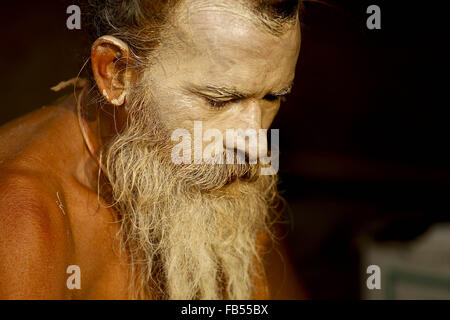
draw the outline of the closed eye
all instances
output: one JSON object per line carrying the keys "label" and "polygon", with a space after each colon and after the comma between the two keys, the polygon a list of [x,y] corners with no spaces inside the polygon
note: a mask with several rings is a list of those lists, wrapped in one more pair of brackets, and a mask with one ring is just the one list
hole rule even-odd
{"label": "closed eye", "polygon": [[221,109],[225,107],[226,107],[226,105],[234,101],[234,100],[221,101],[208,98],[207,97],[207,102],[209,103],[212,108],[217,109]]}
{"label": "closed eye", "polygon": [[286,94],[280,95],[269,94],[265,96],[264,97],[263,99],[267,101],[274,101],[281,100],[279,101],[284,102],[286,99]]}
{"label": "closed eye", "polygon": [[279,96],[271,94],[269,94],[263,97],[265,98],[262,99],[269,101],[275,101],[279,99]]}
{"label": "closed eye", "polygon": [[[226,100],[220,100],[209,97],[204,97],[208,103],[213,109],[218,110],[225,108],[227,105],[240,99],[238,98],[233,98]],[[271,102],[280,100],[280,102],[282,102],[286,101],[286,98],[287,94],[268,94],[262,98],[265,100]]]}

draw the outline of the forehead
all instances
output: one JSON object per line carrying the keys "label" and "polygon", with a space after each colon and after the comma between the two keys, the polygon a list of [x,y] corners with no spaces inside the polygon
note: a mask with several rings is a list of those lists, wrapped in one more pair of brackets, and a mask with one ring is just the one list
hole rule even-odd
{"label": "forehead", "polygon": [[293,79],[300,46],[300,36],[299,23],[293,26],[280,36],[273,35],[255,23],[256,19],[249,10],[238,6],[230,6],[234,1],[221,2],[217,1],[186,1],[177,11],[175,18],[176,37],[181,44],[183,54],[178,53],[171,63],[176,64],[179,68],[176,72],[186,73],[193,79],[204,78],[206,73],[211,81],[218,85],[232,77],[237,86],[242,85],[253,86],[257,83],[270,86],[281,81],[289,82]]}

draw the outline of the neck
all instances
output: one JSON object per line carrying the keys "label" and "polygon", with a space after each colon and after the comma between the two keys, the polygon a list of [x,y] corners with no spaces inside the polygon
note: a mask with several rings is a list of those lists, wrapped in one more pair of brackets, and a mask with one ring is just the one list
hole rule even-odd
{"label": "neck", "polygon": [[[86,172],[90,172],[89,176],[82,179],[81,180],[88,184],[94,192],[101,192],[101,196],[108,200],[110,196],[109,184],[106,178],[106,171],[103,166],[101,157],[103,152],[108,145],[121,131],[126,121],[123,121],[124,115],[119,113],[119,108],[100,102],[93,103],[93,101],[98,101],[98,97],[94,94],[88,94],[88,88],[86,85],[76,96],[76,113],[84,144],[89,154],[81,167],[83,172],[82,176],[86,176]],[[87,164],[90,169],[85,171]],[[101,191],[98,187],[101,186]]]}
{"label": "neck", "polygon": [[89,94],[87,93],[87,88],[84,88],[79,95],[77,100],[78,102],[77,109],[78,119],[85,143],[91,155],[98,165],[103,169],[99,158],[101,153],[105,148],[117,135],[121,133],[126,123],[126,115],[124,112],[122,107],[116,107],[110,104],[105,103],[102,101],[93,103],[92,101],[97,101],[99,96],[94,93]]}

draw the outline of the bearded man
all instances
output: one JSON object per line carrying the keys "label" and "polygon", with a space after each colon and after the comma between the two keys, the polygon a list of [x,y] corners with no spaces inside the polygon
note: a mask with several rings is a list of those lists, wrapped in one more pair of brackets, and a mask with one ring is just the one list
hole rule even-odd
{"label": "bearded man", "polygon": [[[19,299],[235,299],[302,298],[292,267],[279,251],[269,249],[274,237],[273,226],[279,206],[275,175],[261,175],[261,163],[249,161],[247,145],[230,146],[229,142],[219,141],[224,147],[223,155],[243,155],[248,160],[238,163],[177,163],[173,159],[174,142],[172,132],[181,128],[192,134],[195,121],[201,121],[203,130],[214,129],[223,134],[228,129],[268,129],[280,106],[280,101],[291,89],[300,47],[299,4],[297,0],[146,0],[115,1],[90,1],[97,39],[92,46],[90,63],[93,81],[78,79],[61,84],[53,89],[60,90],[70,84],[74,85],[74,93],[5,125],[0,130],[0,298]],[[68,272],[75,266],[80,273],[80,285],[75,288],[68,286]],[[260,143],[261,151],[267,143],[265,136]]]}

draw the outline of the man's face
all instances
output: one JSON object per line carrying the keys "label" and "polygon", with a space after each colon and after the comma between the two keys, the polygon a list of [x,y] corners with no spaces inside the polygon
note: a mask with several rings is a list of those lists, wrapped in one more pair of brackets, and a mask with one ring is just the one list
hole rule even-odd
{"label": "man's face", "polygon": [[160,119],[169,132],[181,127],[192,131],[193,121],[202,121],[203,130],[210,129],[219,129],[225,138],[226,129],[265,129],[269,128],[280,106],[280,98],[288,93],[294,79],[295,69],[300,47],[300,31],[298,23],[289,28],[282,36],[274,36],[251,21],[241,8],[226,8],[195,2],[187,2],[177,12],[174,29],[171,33],[172,40],[158,48],[151,68],[146,75],[153,99],[156,103]]}

